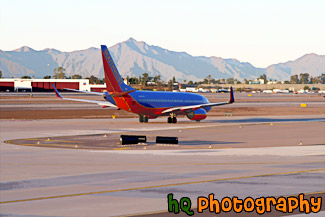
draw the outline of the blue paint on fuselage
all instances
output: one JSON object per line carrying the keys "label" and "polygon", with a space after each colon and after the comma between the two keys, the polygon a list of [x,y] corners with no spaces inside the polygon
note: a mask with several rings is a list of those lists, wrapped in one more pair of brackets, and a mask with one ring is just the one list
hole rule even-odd
{"label": "blue paint on fuselage", "polygon": [[208,103],[210,102],[204,97],[200,95],[191,93],[170,92],[154,91],[136,91],[129,94],[135,100],[142,105],[151,108],[159,108],[168,107],[183,106],[194,105]]}
{"label": "blue paint on fuselage", "polygon": [[[204,104],[210,103],[207,98],[201,95],[193,93],[174,92],[152,91],[135,91],[128,94],[133,98],[133,99],[143,106],[150,108],[169,108],[173,107],[186,106]],[[107,93],[105,93],[107,101],[108,101],[116,105],[116,104],[113,98]],[[203,108],[207,111],[208,111],[212,108],[209,107],[208,107]]]}

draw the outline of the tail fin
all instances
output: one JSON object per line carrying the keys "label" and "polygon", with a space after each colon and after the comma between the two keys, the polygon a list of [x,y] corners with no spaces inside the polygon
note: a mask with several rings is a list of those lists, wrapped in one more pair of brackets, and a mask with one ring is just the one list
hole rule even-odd
{"label": "tail fin", "polygon": [[229,102],[230,104],[235,102],[233,91],[233,87],[231,87],[230,90],[230,98]]}
{"label": "tail fin", "polygon": [[113,60],[107,48],[107,46],[101,44],[101,48],[103,63],[105,78],[107,91],[111,93],[114,92],[112,93],[124,92],[134,90],[133,88],[125,84],[115,65]]}

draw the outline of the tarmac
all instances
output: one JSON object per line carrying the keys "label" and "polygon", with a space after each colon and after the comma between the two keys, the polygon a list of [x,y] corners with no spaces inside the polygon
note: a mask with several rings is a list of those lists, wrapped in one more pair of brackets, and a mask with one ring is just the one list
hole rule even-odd
{"label": "tarmac", "polygon": [[[175,216],[167,211],[167,195],[172,192],[175,198],[188,197],[192,199],[194,211],[196,204],[196,198],[214,193],[217,199],[235,196],[239,198],[269,196],[279,197],[303,193],[324,198],[325,188],[325,115],[298,115],[300,116],[236,117],[211,117],[199,123],[192,122],[185,118],[179,118],[178,124],[167,124],[165,117],[152,120],[147,124],[140,124],[136,118],[113,119],[65,119],[17,120],[6,119],[0,120],[1,143],[0,148],[0,208],[1,216],[128,216]],[[120,134],[135,135],[147,135],[148,144],[123,146],[118,143]],[[164,145],[155,143],[155,136],[177,136],[180,140],[178,145]],[[324,205],[321,212],[307,216],[324,216],[325,210]],[[211,216],[210,212],[203,214],[195,213],[195,216]],[[273,216],[287,216],[287,214],[272,212]],[[243,212],[241,216],[258,215]],[[301,216],[301,213],[293,213],[289,216]]]}

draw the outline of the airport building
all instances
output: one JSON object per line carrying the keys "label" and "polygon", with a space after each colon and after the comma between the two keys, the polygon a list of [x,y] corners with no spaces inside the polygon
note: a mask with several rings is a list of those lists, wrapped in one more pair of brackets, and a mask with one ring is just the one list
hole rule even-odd
{"label": "airport building", "polygon": [[106,86],[105,84],[101,85],[93,85],[89,84],[89,79],[26,79],[14,78],[12,79],[0,79],[0,91],[3,92],[46,92],[53,91],[53,88],[51,84],[55,85],[57,89],[62,91],[65,88],[75,89],[84,91],[101,92],[105,90]]}

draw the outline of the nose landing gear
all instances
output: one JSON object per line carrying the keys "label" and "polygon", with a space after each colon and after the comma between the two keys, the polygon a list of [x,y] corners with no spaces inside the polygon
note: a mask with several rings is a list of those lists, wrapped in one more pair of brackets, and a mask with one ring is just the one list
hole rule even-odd
{"label": "nose landing gear", "polygon": [[173,112],[172,114],[171,112],[170,117],[169,116],[167,122],[170,123],[177,123],[177,119],[175,114]]}

